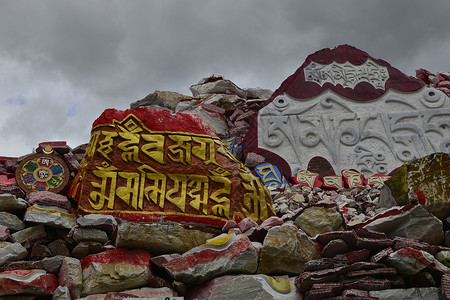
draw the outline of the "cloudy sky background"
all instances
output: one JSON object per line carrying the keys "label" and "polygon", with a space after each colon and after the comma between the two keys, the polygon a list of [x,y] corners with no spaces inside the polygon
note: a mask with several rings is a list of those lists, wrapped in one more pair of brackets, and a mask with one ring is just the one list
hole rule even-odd
{"label": "cloudy sky background", "polygon": [[0,156],[19,156],[30,153],[40,142],[64,140],[72,147],[88,142],[92,122],[107,108],[127,109],[134,102],[157,90],[168,90],[190,95],[189,87],[210,74],[222,74],[241,88],[260,87],[274,90],[303,63],[308,55],[323,48],[332,48],[341,44],[350,44],[388,62],[408,75],[414,76],[417,68],[424,68],[434,72],[450,71],[450,28],[449,23],[450,1],[446,0],[288,0],[209,0],[120,1],[108,0],[76,1],[52,0],[0,0]]}

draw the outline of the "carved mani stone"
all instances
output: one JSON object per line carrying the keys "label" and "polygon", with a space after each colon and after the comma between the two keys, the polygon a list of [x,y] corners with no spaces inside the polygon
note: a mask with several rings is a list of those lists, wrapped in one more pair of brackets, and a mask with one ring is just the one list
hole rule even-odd
{"label": "carved mani stone", "polygon": [[274,214],[270,194],[258,178],[251,174],[249,170],[228,151],[210,127],[197,116],[179,113],[173,114],[166,110],[151,110],[143,107],[124,111],[108,109],[94,122],[90,141],[81,168],[68,192],[79,201],[79,214],[101,213],[113,215],[131,221],[167,221],[203,223],[222,227],[228,219],[240,221],[248,216],[258,224]]}
{"label": "carved mani stone", "polygon": [[[244,152],[258,154],[264,156],[267,162],[284,166],[283,172],[286,177],[295,176],[300,170],[310,170],[318,156],[329,162],[335,173],[339,174],[346,169],[354,169],[360,172],[367,178],[375,174],[388,175],[392,170],[406,162],[437,152],[449,153],[450,129],[450,98],[438,89],[426,86],[419,80],[404,74],[383,60],[373,58],[363,51],[348,45],[342,45],[332,49],[323,49],[309,56],[298,70],[284,81],[259,112],[243,142]],[[321,174],[321,177],[334,174]]]}

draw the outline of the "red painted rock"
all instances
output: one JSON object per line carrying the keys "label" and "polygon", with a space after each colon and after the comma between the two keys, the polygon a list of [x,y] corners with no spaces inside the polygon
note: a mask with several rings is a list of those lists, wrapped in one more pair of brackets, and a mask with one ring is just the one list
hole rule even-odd
{"label": "red painted rock", "polygon": [[188,284],[196,284],[203,283],[215,277],[231,274],[250,274],[255,272],[258,266],[258,255],[256,250],[246,235],[242,234],[237,236],[234,234],[223,234],[198,247],[196,247],[185,253],[179,258],[172,259],[163,265],[164,269],[176,280]]}
{"label": "red painted rock", "polygon": [[38,204],[48,206],[53,206],[61,208],[66,210],[66,211],[70,212],[72,211],[72,207],[70,202],[66,196],[52,192],[48,191],[36,191],[38,192],[33,192],[29,194],[28,202],[32,204]]}
{"label": "red painted rock", "polygon": [[40,295],[51,294],[58,286],[58,278],[53,274],[48,274],[43,270],[36,269],[38,270],[16,270],[1,272],[0,275],[0,296],[7,295],[14,295],[23,293],[25,294]]}
{"label": "red painted rock", "polygon": [[228,219],[239,221],[247,217],[260,223],[274,214],[270,196],[264,185],[240,162],[226,150],[222,142],[208,125],[197,116],[180,113],[174,114],[166,110],[150,110],[143,107],[131,110],[121,111],[111,109],[107,110],[94,122],[90,142],[79,172],[71,187],[70,194],[79,201],[79,214],[99,213],[109,214],[133,221],[182,221],[209,224],[222,227]]}
{"label": "red painted rock", "polygon": [[146,285],[148,277],[151,275],[150,264],[151,255],[147,251],[141,250],[131,250],[124,248],[106,251],[98,254],[90,255],[81,260],[82,275],[83,281],[82,295],[86,295],[100,293],[105,293],[109,291],[120,291],[128,289],[141,287]]}

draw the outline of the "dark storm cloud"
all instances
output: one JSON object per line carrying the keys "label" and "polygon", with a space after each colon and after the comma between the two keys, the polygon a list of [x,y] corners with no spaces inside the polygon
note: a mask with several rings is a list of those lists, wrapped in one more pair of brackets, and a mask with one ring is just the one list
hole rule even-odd
{"label": "dark storm cloud", "polygon": [[0,121],[0,155],[22,155],[43,140],[67,140],[72,147],[88,141],[91,124],[105,108],[127,109],[130,104],[157,89],[175,91],[190,95],[189,86],[206,76],[218,72],[242,87],[259,87],[275,89],[302,64],[307,55],[323,48],[346,44],[354,45],[375,57],[384,59],[410,76],[419,66],[434,71],[449,71],[450,30],[447,25],[450,2],[446,0],[418,1],[309,0],[269,1],[263,0],[237,1],[190,0],[140,1],[66,1],[56,0],[30,1],[0,1],[0,106],[2,114]]}

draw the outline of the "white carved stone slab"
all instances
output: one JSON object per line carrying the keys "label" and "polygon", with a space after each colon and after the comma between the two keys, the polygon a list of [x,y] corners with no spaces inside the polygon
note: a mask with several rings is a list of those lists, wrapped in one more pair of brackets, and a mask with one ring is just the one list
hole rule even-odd
{"label": "white carved stone slab", "polygon": [[390,89],[382,96],[372,101],[360,102],[348,99],[329,90],[315,97],[298,100],[284,94],[278,96],[269,104],[260,110],[258,117],[258,147],[276,153],[289,163],[293,175],[306,168],[311,158],[321,156],[327,159],[338,174],[344,169],[355,168],[367,176],[377,173],[386,174],[406,162],[437,152],[450,153],[450,98],[435,88],[425,87],[415,92],[407,93]]}

